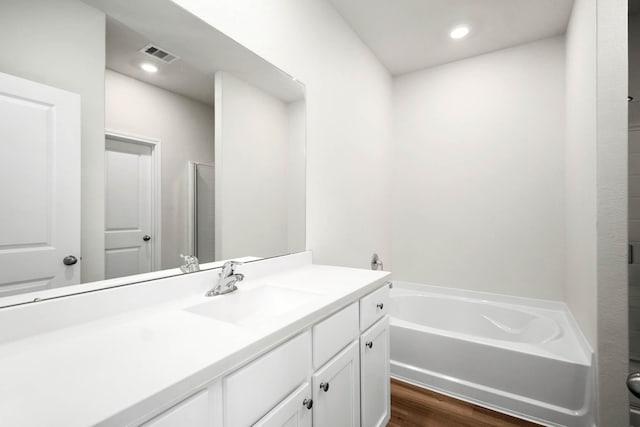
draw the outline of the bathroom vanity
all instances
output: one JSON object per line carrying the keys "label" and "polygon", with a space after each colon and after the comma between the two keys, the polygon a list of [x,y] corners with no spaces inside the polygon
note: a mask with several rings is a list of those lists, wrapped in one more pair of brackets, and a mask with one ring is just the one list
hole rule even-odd
{"label": "bathroom vanity", "polygon": [[309,252],[252,262],[238,268],[246,277],[235,292],[210,298],[204,295],[215,283],[219,269],[212,270],[12,307],[0,310],[0,324],[18,326],[0,329],[0,415],[5,425],[35,426],[50,425],[79,426],[194,426],[384,426],[389,418],[389,363],[388,272],[313,265]]}

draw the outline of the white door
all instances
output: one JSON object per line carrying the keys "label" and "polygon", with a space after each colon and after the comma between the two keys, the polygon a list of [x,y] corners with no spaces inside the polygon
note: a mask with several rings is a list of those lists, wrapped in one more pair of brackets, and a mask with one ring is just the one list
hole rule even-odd
{"label": "white door", "polygon": [[313,396],[313,425],[319,427],[332,427],[336,426],[349,427],[360,426],[360,395],[359,372],[359,352],[358,341],[355,341],[344,350],[336,356],[315,373],[312,378]]}
{"label": "white door", "polygon": [[[0,73],[0,297],[14,294],[80,283],[80,217],[80,97],[76,94],[5,74]],[[67,265],[62,261],[68,256]]]}
{"label": "white door", "polygon": [[298,388],[255,424],[254,427],[311,427],[312,423],[312,413],[313,401],[311,397],[311,388],[308,382]]}
{"label": "white door", "polygon": [[151,272],[154,253],[152,213],[153,186],[152,155],[153,146],[146,144],[130,142],[119,138],[107,136],[105,156],[105,204],[106,208],[105,223],[105,275],[106,279]]}
{"label": "white door", "polygon": [[385,317],[362,334],[360,339],[361,385],[361,418],[363,427],[381,427],[386,425],[390,417],[390,377],[389,366],[390,362],[389,331],[389,316]]}

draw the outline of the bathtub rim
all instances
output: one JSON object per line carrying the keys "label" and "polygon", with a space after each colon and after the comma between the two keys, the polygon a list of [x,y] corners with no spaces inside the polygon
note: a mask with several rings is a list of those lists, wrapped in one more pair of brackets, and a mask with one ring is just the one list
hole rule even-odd
{"label": "bathtub rim", "polygon": [[[590,363],[593,359],[594,351],[568,306],[565,302],[560,301],[516,296],[483,291],[470,290],[466,289],[432,285],[400,280],[392,279],[392,289],[397,290],[402,289],[412,291],[423,292],[431,294],[438,294],[467,299],[478,300],[522,307],[524,311],[533,308],[558,312],[563,314],[571,330],[563,333],[572,333],[576,339],[586,359]],[[411,322],[399,319],[398,320],[412,324]]]}
{"label": "bathtub rim", "polygon": [[548,339],[538,343],[532,342],[494,338],[483,336],[476,336],[463,332],[429,326],[398,316],[394,313],[390,313],[391,317],[397,322],[405,322],[425,329],[430,332],[440,331],[447,335],[453,335],[459,338],[465,339],[470,338],[484,340],[491,344],[496,344],[500,342],[527,345],[543,344],[549,342],[559,339],[566,334],[565,329],[559,320],[556,318],[558,311],[519,306],[486,300],[482,300],[466,297],[461,297],[430,293],[403,290],[402,288],[396,288],[391,298],[396,299],[401,299],[413,297],[443,299],[449,299],[477,305],[481,305],[495,307],[502,310],[515,311],[531,316],[532,319],[547,319],[552,322],[554,329],[552,336]]}

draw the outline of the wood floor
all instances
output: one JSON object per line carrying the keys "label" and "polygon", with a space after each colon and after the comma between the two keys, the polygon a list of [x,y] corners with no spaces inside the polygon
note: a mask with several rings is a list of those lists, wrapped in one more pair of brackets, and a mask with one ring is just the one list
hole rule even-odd
{"label": "wood floor", "polygon": [[387,427],[539,427],[539,425],[487,409],[424,389],[392,378],[391,383],[391,417]]}

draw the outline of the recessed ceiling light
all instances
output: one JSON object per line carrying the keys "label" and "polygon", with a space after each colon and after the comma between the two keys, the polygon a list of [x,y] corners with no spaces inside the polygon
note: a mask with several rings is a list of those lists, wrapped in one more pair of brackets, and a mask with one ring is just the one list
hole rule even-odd
{"label": "recessed ceiling light", "polygon": [[469,34],[470,30],[471,29],[467,26],[463,25],[462,26],[458,26],[452,29],[449,34],[452,39],[461,39],[465,37]]}
{"label": "recessed ceiling light", "polygon": [[140,63],[140,68],[147,72],[152,73],[156,73],[158,70],[158,68],[154,65],[150,63],[142,63],[141,65]]}

